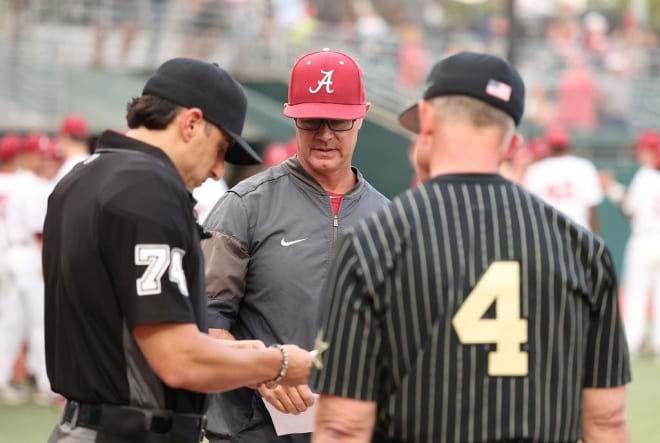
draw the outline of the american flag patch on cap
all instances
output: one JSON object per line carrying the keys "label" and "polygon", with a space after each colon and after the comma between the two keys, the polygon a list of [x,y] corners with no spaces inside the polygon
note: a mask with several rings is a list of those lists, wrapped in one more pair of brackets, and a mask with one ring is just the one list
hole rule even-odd
{"label": "american flag patch on cap", "polygon": [[486,87],[486,93],[491,96],[498,98],[508,103],[511,97],[512,89],[508,84],[492,79],[490,79]]}

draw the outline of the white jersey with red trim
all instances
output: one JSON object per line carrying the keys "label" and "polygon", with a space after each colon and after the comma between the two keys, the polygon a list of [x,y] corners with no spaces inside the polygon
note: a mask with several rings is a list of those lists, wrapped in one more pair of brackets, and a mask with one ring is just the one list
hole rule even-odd
{"label": "white jersey with red trim", "polygon": [[212,178],[208,178],[199,186],[193,190],[193,196],[196,201],[195,210],[199,223],[203,224],[206,218],[217,202],[226,192],[228,188],[226,182],[222,179],[217,180]]}
{"label": "white jersey with red trim", "polygon": [[583,226],[589,228],[589,210],[600,203],[603,199],[603,193],[595,166],[587,159],[568,154],[562,156],[546,158],[530,166],[523,177],[523,184],[527,189],[558,209]]}
{"label": "white jersey with red trim", "polygon": [[660,358],[660,171],[642,166],[635,174],[626,192],[621,206],[624,213],[630,217],[631,233],[626,245],[623,264],[622,288],[625,303],[624,320],[629,348],[632,354],[638,354],[641,350],[647,334],[647,315],[648,298],[652,297],[652,323],[649,343],[652,353]]}
{"label": "white jersey with red trim", "polygon": [[38,244],[36,235],[41,233],[46,210],[47,194],[48,187],[45,181],[31,172],[23,170],[19,170],[12,172],[0,172],[0,226],[2,227],[0,237],[0,246],[4,248]]}
{"label": "white jersey with red trim", "polygon": [[660,171],[649,167],[643,166],[635,174],[626,192],[622,205],[623,212],[631,218],[631,230],[636,233],[643,232],[654,233],[660,233]]}
{"label": "white jersey with red trim", "polygon": [[12,172],[0,172],[0,254],[3,258],[0,262],[0,312],[9,314],[4,316],[0,322],[0,384],[7,384],[11,376],[11,369],[16,356],[23,343],[27,344],[26,366],[35,379],[38,391],[45,394],[51,393],[45,364],[44,329],[44,294],[40,242],[37,235],[42,233],[45,215],[48,189],[45,181],[33,173],[25,170],[19,170]]}

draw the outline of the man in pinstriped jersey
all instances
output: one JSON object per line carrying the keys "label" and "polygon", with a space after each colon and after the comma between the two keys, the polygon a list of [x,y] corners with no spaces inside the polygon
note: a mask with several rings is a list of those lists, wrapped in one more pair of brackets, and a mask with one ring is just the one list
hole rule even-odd
{"label": "man in pinstriped jersey", "polygon": [[313,442],[576,442],[628,442],[629,438],[624,412],[625,384],[631,381],[628,352],[617,305],[617,282],[610,253],[602,240],[512,182],[497,174],[499,164],[522,140],[515,130],[523,114],[524,84],[516,70],[504,60],[490,55],[464,52],[446,58],[433,67],[423,99],[400,115],[401,125],[419,134],[415,157],[416,169],[424,183],[402,194],[388,206],[347,232],[337,249],[327,282],[319,339],[330,345],[314,384],[321,393]]}

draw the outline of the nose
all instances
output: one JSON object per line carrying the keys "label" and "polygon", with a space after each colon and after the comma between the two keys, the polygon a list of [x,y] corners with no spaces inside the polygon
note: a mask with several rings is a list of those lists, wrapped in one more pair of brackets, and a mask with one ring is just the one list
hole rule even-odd
{"label": "nose", "polygon": [[223,177],[225,167],[224,158],[218,158],[213,166],[210,171],[210,175],[213,179],[217,180]]}
{"label": "nose", "polygon": [[317,134],[317,138],[323,139],[327,140],[333,137],[334,137],[334,131],[331,130],[328,125],[327,121],[323,121],[320,128],[318,129]]}

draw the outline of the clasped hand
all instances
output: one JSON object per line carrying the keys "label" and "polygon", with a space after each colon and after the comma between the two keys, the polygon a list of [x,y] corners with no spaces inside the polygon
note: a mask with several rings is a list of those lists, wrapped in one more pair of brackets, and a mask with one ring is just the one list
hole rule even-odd
{"label": "clasped hand", "polygon": [[296,386],[292,386],[278,385],[270,389],[263,384],[258,386],[258,390],[262,397],[271,404],[279,411],[285,413],[290,413],[296,415],[303,412],[314,403],[314,396],[309,386],[304,384]]}

